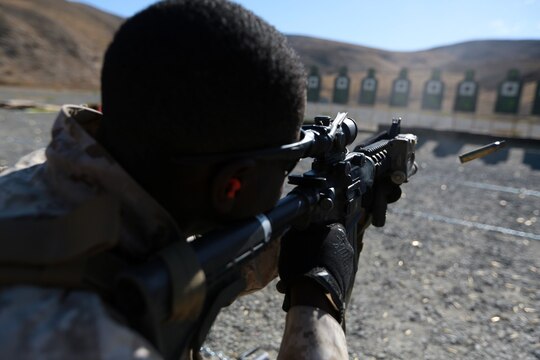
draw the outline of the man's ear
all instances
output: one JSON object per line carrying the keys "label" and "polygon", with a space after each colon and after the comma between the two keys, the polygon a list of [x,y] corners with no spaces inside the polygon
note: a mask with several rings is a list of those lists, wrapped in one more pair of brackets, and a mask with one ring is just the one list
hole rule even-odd
{"label": "man's ear", "polygon": [[212,182],[212,200],[213,206],[218,213],[223,214],[227,214],[232,211],[238,199],[239,195],[245,186],[250,186],[251,173],[255,171],[256,165],[255,161],[251,160],[239,160],[228,164],[219,169]]}

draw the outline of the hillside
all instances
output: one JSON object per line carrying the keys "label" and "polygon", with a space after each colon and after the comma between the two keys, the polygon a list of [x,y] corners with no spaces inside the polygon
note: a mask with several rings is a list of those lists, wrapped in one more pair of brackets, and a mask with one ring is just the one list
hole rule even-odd
{"label": "hillside", "polygon": [[71,88],[94,89],[99,87],[99,76],[104,50],[110,41],[114,32],[121,22],[120,18],[81,4],[67,2],[63,0],[0,0],[0,84],[36,87],[57,88],[67,87]]}
{"label": "hillside", "polygon": [[[31,87],[99,89],[99,76],[103,53],[122,19],[85,5],[61,0],[0,0],[0,85],[11,85]],[[347,66],[353,80],[351,99],[355,98],[360,80],[368,68],[374,67],[380,80],[380,100],[385,101],[390,83],[402,67],[407,67],[414,86],[423,83],[430,75],[433,68],[441,68],[443,79],[449,84],[448,93],[452,91],[451,87],[461,79],[465,70],[470,68],[476,70],[476,76],[485,90],[493,91],[496,85],[505,75],[508,68],[518,68],[526,81],[540,80],[540,41],[474,41],[415,52],[394,52],[327,40],[292,35],[288,37],[290,43],[298,52],[307,68],[316,64],[325,76],[323,97],[328,95],[333,85],[333,78],[340,67]],[[412,91],[412,102],[419,96],[418,91]]]}
{"label": "hillside", "polygon": [[444,73],[454,74],[458,72],[461,76],[467,69],[475,69],[477,78],[487,89],[493,89],[508,69],[513,68],[519,69],[525,81],[540,80],[540,40],[494,40],[472,41],[415,52],[394,52],[327,40],[292,35],[288,36],[290,44],[296,49],[307,66],[316,65],[325,73],[336,73],[339,67],[346,65],[351,73],[364,72],[369,68],[374,68],[379,73],[396,75],[402,67],[407,67],[411,73],[427,72],[428,77],[433,68],[439,68]]}

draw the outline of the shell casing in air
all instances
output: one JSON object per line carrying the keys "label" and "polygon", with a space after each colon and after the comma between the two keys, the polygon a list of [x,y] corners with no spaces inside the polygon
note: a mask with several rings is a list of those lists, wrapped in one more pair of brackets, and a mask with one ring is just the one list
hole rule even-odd
{"label": "shell casing in air", "polygon": [[501,140],[484,146],[474,150],[466,153],[459,156],[460,162],[463,163],[479,158],[483,157],[494,152],[499,150],[505,146],[505,141]]}

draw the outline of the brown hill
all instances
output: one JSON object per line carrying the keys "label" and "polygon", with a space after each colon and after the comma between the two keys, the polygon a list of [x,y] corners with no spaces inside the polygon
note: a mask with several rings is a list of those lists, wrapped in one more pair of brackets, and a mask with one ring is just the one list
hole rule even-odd
{"label": "brown hill", "polygon": [[110,41],[114,32],[121,22],[120,18],[82,4],[67,2],[63,0],[0,0],[0,84],[56,88],[63,87],[89,89],[99,88],[99,74],[104,50]]}
{"label": "brown hill", "polygon": [[315,65],[322,69],[323,73],[337,73],[338,68],[346,65],[351,73],[364,72],[369,68],[375,68],[379,74],[390,74],[396,76],[400,68],[407,67],[410,72],[426,71],[430,73],[434,68],[439,68],[444,73],[458,73],[462,75],[466,69],[472,69],[476,71],[476,77],[485,87],[490,89],[494,88],[509,68],[518,68],[525,81],[540,80],[540,40],[494,40],[472,41],[415,52],[393,52],[327,40],[318,39],[302,36],[288,36],[289,42],[298,52],[307,66]]}
{"label": "brown hill", "polygon": [[288,36],[289,42],[297,51],[308,69],[312,65],[318,66],[323,76],[323,97],[330,99],[333,81],[340,67],[347,65],[351,79],[351,102],[355,102],[358,96],[360,81],[366,74],[368,68],[375,68],[379,80],[378,103],[387,105],[392,81],[396,78],[401,68],[406,67],[409,71],[409,77],[412,81],[411,108],[418,108],[424,82],[430,78],[432,70],[436,68],[442,70],[442,79],[446,84],[445,99],[442,110],[450,110],[457,83],[462,80],[467,69],[475,70],[475,77],[480,83],[481,88],[478,112],[491,114],[495,100],[497,84],[505,78],[508,70],[514,68],[519,70],[525,84],[522,100],[521,113],[529,114],[535,88],[535,81],[540,80],[540,40],[494,40],[472,41],[415,52],[393,52],[333,41],[300,36]]}
{"label": "brown hill", "polygon": [[[103,53],[122,19],[85,5],[61,0],[0,0],[0,84],[52,88],[66,87],[70,88],[99,89],[99,75]],[[509,68],[519,68],[523,77],[529,82],[540,79],[540,41],[475,41],[414,52],[393,52],[339,42],[300,36],[288,36],[290,44],[297,50],[307,67],[317,65],[325,76],[323,96],[328,98],[333,85],[333,78],[341,66],[348,66],[352,81],[351,103],[356,99],[360,81],[369,67],[375,68],[380,81],[379,102],[387,102],[390,84],[402,67],[409,67],[409,75],[413,83],[412,102],[419,101],[422,83],[428,79],[433,68],[441,68],[443,80],[447,82],[447,96],[453,93],[455,84],[463,77],[463,72],[470,68],[476,70],[476,77],[486,91],[481,96],[493,97],[493,90]],[[533,91],[531,82],[525,90],[524,96]]]}

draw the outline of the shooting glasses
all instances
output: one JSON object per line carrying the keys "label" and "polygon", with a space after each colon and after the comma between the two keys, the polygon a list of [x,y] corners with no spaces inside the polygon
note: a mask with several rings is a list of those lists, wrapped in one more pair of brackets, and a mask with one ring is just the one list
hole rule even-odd
{"label": "shooting glasses", "polygon": [[171,158],[174,163],[179,164],[210,164],[223,163],[240,159],[247,159],[282,162],[286,176],[292,171],[300,159],[308,152],[314,141],[314,137],[312,133],[301,129],[300,134],[300,140],[296,142],[279,146],[254,150],[234,152],[182,155]]}
{"label": "shooting glasses", "polygon": [[172,161],[177,164],[196,163],[222,163],[238,159],[250,159],[259,160],[282,161],[286,176],[292,171],[300,159],[304,157],[324,157],[332,149],[343,155],[346,150],[346,146],[354,141],[358,132],[356,124],[353,120],[347,117],[347,113],[338,113],[333,121],[330,117],[322,116],[315,117],[315,125],[306,125],[301,129],[299,141],[293,143],[280,146],[249,151],[186,155],[182,155],[177,157],[173,157]]}

